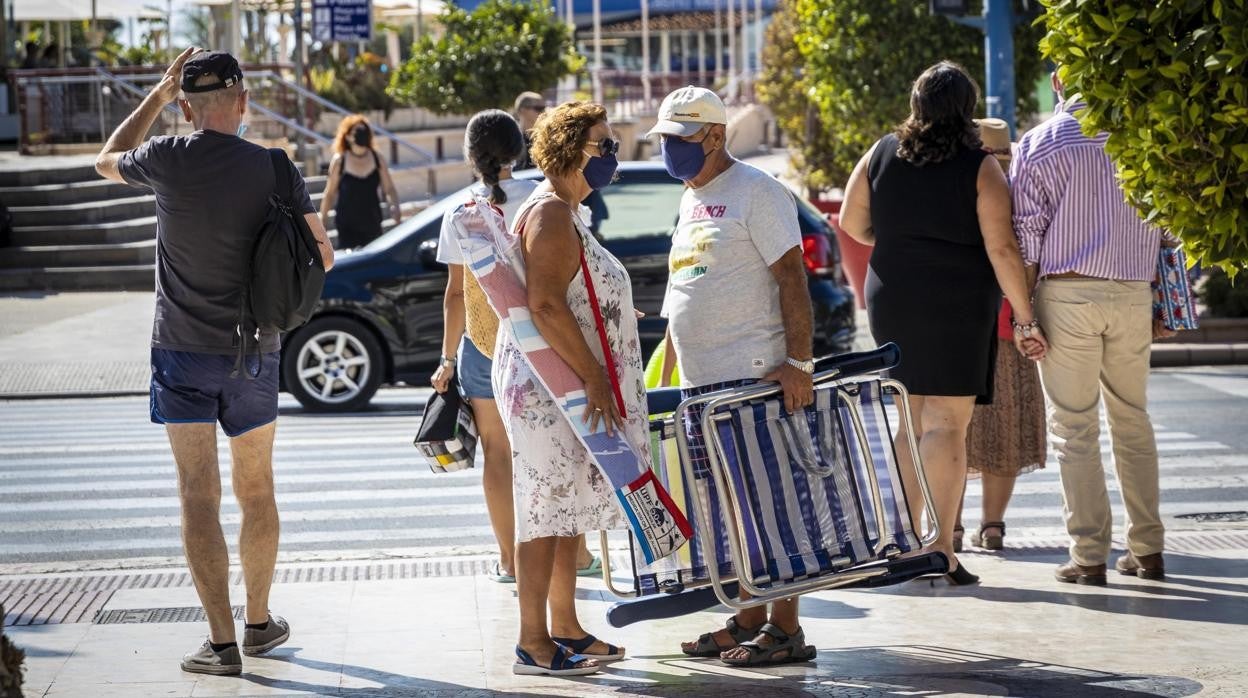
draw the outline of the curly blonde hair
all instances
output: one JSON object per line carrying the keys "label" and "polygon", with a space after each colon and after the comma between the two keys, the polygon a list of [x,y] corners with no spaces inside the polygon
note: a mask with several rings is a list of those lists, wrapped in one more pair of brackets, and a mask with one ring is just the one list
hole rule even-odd
{"label": "curly blonde hair", "polygon": [[570,101],[542,113],[531,132],[530,158],[547,175],[562,176],[579,169],[584,150],[587,144],[590,131],[596,124],[607,121],[607,111],[601,104],[587,102]]}

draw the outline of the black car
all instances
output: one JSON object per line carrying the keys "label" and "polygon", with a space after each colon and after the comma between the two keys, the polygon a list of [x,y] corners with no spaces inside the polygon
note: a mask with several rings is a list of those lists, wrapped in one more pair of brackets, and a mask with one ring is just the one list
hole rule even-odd
{"label": "black car", "polygon": [[[435,260],[441,221],[448,207],[467,198],[463,192],[449,196],[405,221],[363,249],[340,257],[327,277],[322,299],[309,322],[283,339],[282,383],[308,409],[318,411],[349,411],[365,406],[380,385],[398,383],[423,384],[435,369],[441,352],[443,295],[447,277],[446,268]],[[603,190],[608,216],[600,222],[599,233],[606,247],[625,264],[632,278],[635,305],[647,315],[639,322],[643,345],[648,353],[664,337],[665,321],[658,316],[666,287],[671,233],[678,214],[684,184],[670,177],[658,162],[622,162],[617,182]],[[814,315],[816,354],[849,351],[855,332],[854,301],[840,269],[840,256],[830,224],[811,205],[800,201],[798,208]],[[540,178],[540,173],[530,170],[518,176]]]}

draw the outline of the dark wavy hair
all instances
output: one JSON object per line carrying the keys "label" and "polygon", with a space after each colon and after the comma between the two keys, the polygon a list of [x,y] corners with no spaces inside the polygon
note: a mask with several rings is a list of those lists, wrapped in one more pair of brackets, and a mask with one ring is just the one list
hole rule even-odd
{"label": "dark wavy hair", "polygon": [[954,156],[961,148],[980,149],[982,144],[977,126],[973,118],[980,94],[979,87],[961,65],[948,61],[942,61],[925,70],[913,83],[910,99],[911,114],[895,131],[899,141],[898,156],[917,166],[945,161]]}
{"label": "dark wavy hair", "polygon": [[482,182],[491,188],[490,202],[496,204],[506,203],[508,197],[499,183],[501,170],[513,166],[523,153],[525,146],[523,135],[515,119],[506,112],[496,109],[481,111],[472,117],[466,128],[464,144],[465,156],[475,171],[480,174]]}

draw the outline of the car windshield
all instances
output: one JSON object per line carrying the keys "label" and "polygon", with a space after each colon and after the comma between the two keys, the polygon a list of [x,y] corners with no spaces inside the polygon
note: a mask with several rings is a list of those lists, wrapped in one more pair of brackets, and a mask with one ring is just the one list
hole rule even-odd
{"label": "car windshield", "polygon": [[673,179],[668,181],[636,181],[609,187],[603,190],[607,215],[601,222],[600,232],[604,239],[611,241],[658,235],[667,235],[676,221],[685,186]]}

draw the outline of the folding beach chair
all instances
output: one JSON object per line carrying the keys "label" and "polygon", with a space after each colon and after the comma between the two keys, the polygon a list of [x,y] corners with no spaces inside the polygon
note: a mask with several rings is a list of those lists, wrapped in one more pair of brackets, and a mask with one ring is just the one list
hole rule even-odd
{"label": "folding beach chair", "polygon": [[[827,588],[883,586],[947,571],[948,560],[940,553],[901,557],[936,540],[938,521],[922,540],[911,527],[906,496],[923,496],[931,513],[933,506],[921,465],[918,471],[921,493],[906,493],[899,470],[886,402],[893,403],[897,418],[911,424],[904,386],[881,375],[899,361],[898,347],[890,344],[873,351],[840,355],[818,362],[814,405],[794,413],[786,412],[779,385],[765,384],[707,394],[679,403],[678,389],[649,392],[654,472],[693,526],[691,544],[648,565],[640,554],[632,553],[632,590],[617,588],[608,563],[603,575],[614,595],[635,600],[616,604],[607,615],[614,626],[685,614],[721,603],[737,610]],[[691,461],[683,420],[700,407],[709,463],[695,468]],[[913,430],[908,428],[911,457],[920,462]],[[740,589],[753,597],[745,602],[737,599]]]}

